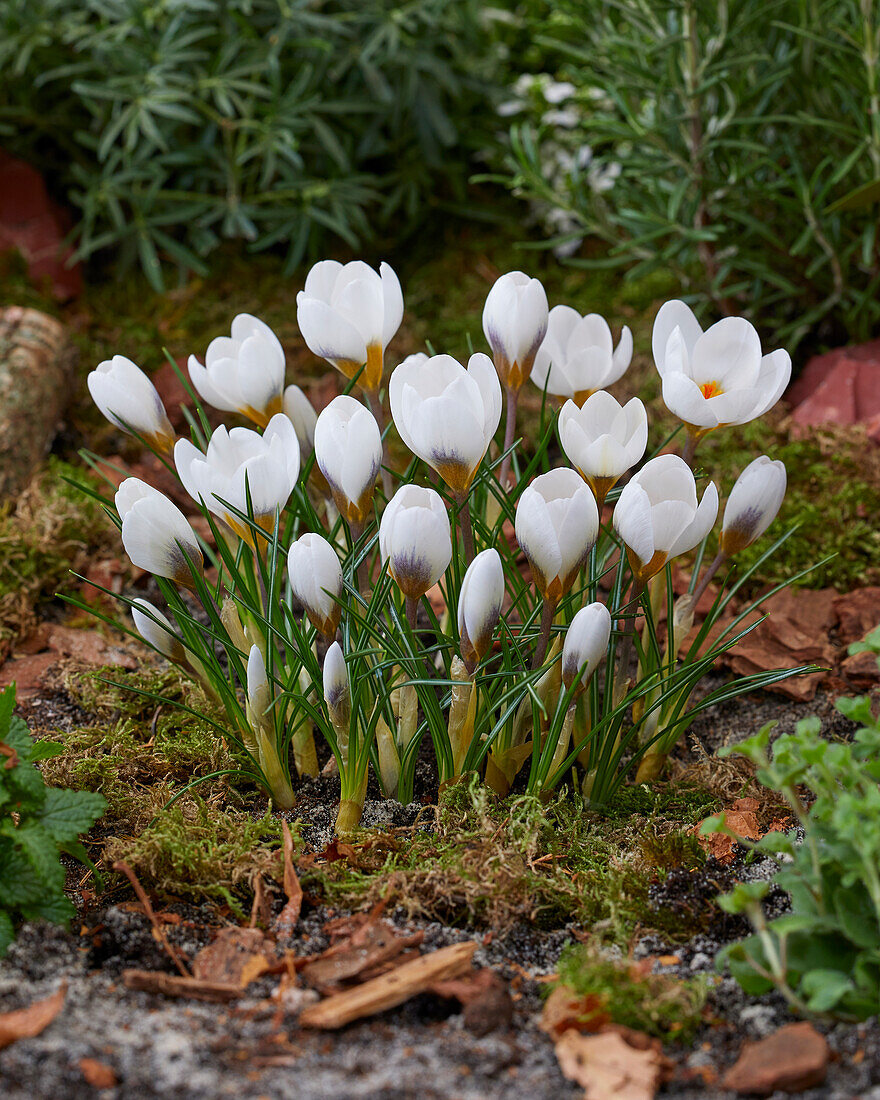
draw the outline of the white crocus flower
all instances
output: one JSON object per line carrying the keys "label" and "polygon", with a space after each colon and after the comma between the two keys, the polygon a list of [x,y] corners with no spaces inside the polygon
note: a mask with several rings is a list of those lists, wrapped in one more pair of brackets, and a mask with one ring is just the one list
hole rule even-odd
{"label": "white crocus flower", "polygon": [[230,337],[217,337],[208,345],[203,366],[193,354],[188,359],[188,369],[193,386],[206,403],[222,411],[241,413],[264,428],[273,416],[282,411],[282,393],[284,385],[285,359],[281,343],[268,325],[250,314],[239,314],[233,319]]}
{"label": "white crocus flower", "polygon": [[523,492],[516,507],[515,527],[516,539],[529,562],[536,586],[545,600],[554,605],[570,587],[577,573],[584,564],[599,532],[599,515],[595,499],[579,475],[573,469],[559,468],[537,477]]}
{"label": "white crocus flower", "polygon": [[570,689],[577,679],[581,687],[586,685],[606,654],[612,625],[611,615],[604,604],[595,602],[580,609],[574,617],[566,633],[562,654],[562,680],[566,689]]}
{"label": "white crocus flower", "polygon": [[493,353],[494,363],[502,384],[509,391],[519,391],[532,370],[536,355],[547,331],[549,310],[545,290],[540,282],[518,270],[499,276],[489,293],[485,303],[482,319],[484,333]]}
{"label": "white crocus flower", "polygon": [[169,452],[173,446],[175,435],[162,401],[154,385],[143,371],[129,359],[121,355],[115,355],[112,359],[103,361],[88,375],[87,384],[91,397],[104,416],[113,424],[125,431],[136,433],[158,451]]}
{"label": "white crocus flower", "polygon": [[255,522],[267,533],[274,530],[276,511],[283,509],[295,485],[299,472],[299,448],[293,423],[282,412],[271,419],[263,434],[251,429],[236,427],[229,431],[222,425],[215,430],[208,444],[207,452],[203,453],[188,440],[180,439],[174,449],[175,465],[185,489],[196,502],[202,502],[248,544],[254,545],[253,531],[232,509],[248,515],[248,493]]}
{"label": "white crocus flower", "polygon": [[598,314],[581,315],[570,306],[556,305],[549,313],[547,333],[536,355],[531,378],[540,390],[560,399],[571,399],[580,407],[592,393],[606,388],[618,380],[626,371],[631,361],[633,350],[633,339],[629,327],[623,326],[618,344],[614,349],[611,330],[605,319]]}
{"label": "white crocus flower", "polygon": [[283,397],[283,412],[291,421],[294,427],[299,445],[300,458],[302,465],[306,462],[314,450],[314,432],[318,415],[308,398],[301,388],[296,385],[290,385],[285,389]]}
{"label": "white crocus flower", "polygon": [[348,523],[358,525],[364,522],[370,510],[375,483],[382,464],[382,441],[378,424],[369,410],[354,398],[346,395],[335,397],[318,417],[314,435],[316,461],[330,488],[337,509]]}
{"label": "white crocus flower", "polygon": [[316,263],[307,274],[304,290],[297,295],[297,319],[304,341],[314,354],[327,360],[350,379],[365,366],[359,381],[366,391],[375,392],[380,388],[385,349],[399,328],[403,314],[403,296],[397,275],[387,263],[380,263],[379,273],[361,260],[344,264],[331,260]]}
{"label": "white crocus flower", "polygon": [[339,601],[343,590],[343,578],[341,566],[336,552],[327,540],[315,533],[308,533],[303,535],[291,545],[288,554],[288,573],[294,595],[302,605],[315,628],[326,637],[332,638],[338,626],[342,608]]}
{"label": "white crocus flower", "polygon": [[144,640],[170,661],[180,664],[185,660],[185,649],[175,633],[172,623],[160,610],[147,600],[136,597],[130,610],[136,628]]}
{"label": "white crocus flower", "polygon": [[450,355],[411,356],[397,367],[390,377],[389,393],[392,416],[401,438],[410,450],[435,470],[458,497],[465,497],[499,424],[502,404],[501,386],[489,356],[478,353],[471,356],[466,369]]}
{"label": "white crocus flower", "polygon": [[384,510],[379,527],[379,544],[382,561],[405,596],[411,599],[419,599],[440,579],[451,561],[452,547],[449,519],[442,498],[432,489],[408,484],[399,488]]}
{"label": "white crocus flower", "polygon": [[192,574],[187,559],[192,563],[193,568],[200,570],[203,562],[202,554],[195,533],[181,511],[164,495],[140,479],[128,478],[121,483],[114,497],[115,507],[122,521],[121,537],[125,550],[133,564],[156,575],[192,587]]}
{"label": "white crocus flower", "polygon": [[626,546],[631,567],[638,581],[643,583],[662,569],[668,560],[687,552],[701,542],[715,522],[718,506],[718,492],[714,483],[710,483],[698,504],[694,475],[686,462],[676,455],[665,454],[649,461],[624,487],[614,509],[613,526]]}
{"label": "white crocus flower", "polygon": [[661,376],[663,400],[667,407],[699,436],[720,426],[743,424],[764,414],[779,400],[790,379],[791,359],[782,348],[762,356],[760,339],[754,327],[745,318],[727,317],[714,324],[704,332],[690,308],[682,301],[672,300],[661,306],[654,323],[652,340],[655,363]]}
{"label": "white crocus flower", "polygon": [[648,433],[647,413],[641,399],[633,398],[622,407],[608,391],[600,390],[588,398],[580,409],[573,400],[567,401],[559,413],[558,428],[560,441],[565,454],[592,488],[598,504],[602,505],[608,492],[622,475],[642,459],[647,445]]}
{"label": "white crocus flower", "polygon": [[500,616],[505,590],[503,567],[498,551],[491,547],[478,554],[465,573],[459,594],[458,611],[458,628],[461,641],[461,655],[467,668],[471,672],[487,652]]}
{"label": "white crocus flower", "polygon": [[759,538],[770,525],[778,513],[785,495],[787,484],[787,476],[784,464],[763,455],[756,459],[743,470],[730,493],[724,512],[720,541],[720,550],[728,556],[736,553],[749,546]]}
{"label": "white crocus flower", "polygon": [[271,695],[264,657],[259,647],[255,643],[250,649],[246,668],[247,690],[247,718],[257,739],[258,753],[262,763],[261,736],[269,734],[273,722],[268,712],[271,701]]}

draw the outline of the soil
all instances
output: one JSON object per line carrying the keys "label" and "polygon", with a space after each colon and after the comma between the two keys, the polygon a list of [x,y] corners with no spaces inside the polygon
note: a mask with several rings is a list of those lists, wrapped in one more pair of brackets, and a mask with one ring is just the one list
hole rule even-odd
{"label": "soil", "polygon": [[[123,903],[90,910],[74,891],[82,915],[71,932],[49,925],[26,925],[0,966],[0,1013],[49,996],[63,980],[68,989],[62,1013],[41,1035],[14,1043],[0,1053],[1,1094],[9,1100],[83,1100],[99,1093],[106,1100],[210,1100],[214,1098],[324,1100],[356,1098],[441,1100],[563,1100],[583,1093],[560,1073],[552,1042],[537,1026],[544,989],[565,944],[591,931],[571,924],[545,931],[521,924],[504,932],[406,919],[402,911],[385,914],[406,932],[423,931],[426,951],[464,940],[478,940],[475,964],[495,969],[513,997],[513,1019],[480,1036],[469,1029],[457,1003],[424,993],[396,1009],[332,1033],[298,1028],[295,1014],[282,1015],[271,998],[277,979],[257,979],[238,1002],[220,1006],[129,991],[120,980],[126,967],[173,971],[144,914]],[[655,957],[655,969],[684,978],[705,973],[711,984],[705,1021],[692,1044],[665,1048],[676,1068],[660,1096],[715,1100],[731,1097],[715,1083],[737,1058],[743,1040],[761,1038],[792,1019],[781,996],[747,997],[733,979],[716,975],[714,961],[720,947],[748,932],[743,918],[722,916],[711,902],[736,879],[769,877],[770,861],[749,866],[741,855],[731,868],[710,861],[698,871],[674,870],[652,892],[652,905],[692,915],[702,906],[712,918],[707,932],[675,946],[647,930],[632,946],[635,957]],[[825,694],[805,705],[765,694],[723,705],[696,722],[678,763],[685,770],[725,743],[776,719],[780,733],[808,714],[819,713],[838,734],[848,732]],[[797,1094],[804,1100],[880,1100],[880,1025],[874,1020],[861,1025],[817,1024],[833,1052],[827,1080],[822,1086]],[[335,780],[318,778],[300,786],[297,812],[307,844],[319,851],[330,839]],[[422,811],[432,781],[427,757],[418,768],[415,802],[404,807],[371,789],[365,809],[366,825],[388,828],[432,819]],[[189,959],[208,942],[219,920],[216,907],[170,904],[165,908],[182,919],[167,926],[169,938]],[[341,913],[307,901],[293,937],[283,944],[297,955],[317,954],[329,944],[324,924]],[[71,727],[85,718],[60,691],[29,701],[26,715],[37,727]],[[86,1059],[109,1067],[116,1085],[99,1090],[88,1083]],[[769,901],[777,913],[787,908],[787,897],[779,891]]]}

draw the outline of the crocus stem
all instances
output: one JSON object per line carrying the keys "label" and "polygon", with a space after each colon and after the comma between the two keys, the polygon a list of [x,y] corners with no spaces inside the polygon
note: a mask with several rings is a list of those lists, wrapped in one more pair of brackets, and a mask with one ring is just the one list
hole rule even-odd
{"label": "crocus stem", "polygon": [[688,428],[686,439],[681,451],[681,457],[688,466],[692,466],[697,444],[699,441],[699,436]]}
{"label": "crocus stem", "polygon": [[[368,571],[368,563],[366,559],[362,558],[357,567],[357,578],[359,591],[362,596],[366,596],[370,588],[370,579]],[[350,522],[350,527],[352,543],[352,548],[360,539],[364,530],[364,524],[360,523]]]}
{"label": "crocus stem", "polygon": [[459,523],[464,549],[466,565],[470,565],[475,555],[474,535],[470,505],[470,496],[467,492],[460,501],[460,506],[458,514]]}
{"label": "crocus stem", "polygon": [[515,389],[507,389],[506,394],[506,412],[505,435],[503,449],[505,453],[502,461],[499,478],[502,488],[506,488],[511,465],[512,453],[510,449],[513,444],[515,436],[517,410],[519,391]]}
{"label": "crocus stem", "polygon": [[391,474],[388,468],[389,463],[387,442],[385,434],[386,423],[383,409],[378,391],[372,391],[366,390],[366,396],[369,407],[379,427],[382,438],[382,466],[381,473],[383,488],[386,498],[390,499],[393,493],[393,484]]}
{"label": "crocus stem", "polygon": [[533,657],[532,666],[533,670],[540,668],[544,660],[547,650],[554,616],[556,608],[556,603],[545,598],[542,607],[541,624],[539,640]]}
{"label": "crocus stem", "polygon": [[418,599],[407,596],[405,598],[405,616],[411,630],[415,632],[417,623]]}
{"label": "crocus stem", "polygon": [[719,550],[719,552],[710,564],[694,591],[693,596],[693,606],[695,607],[697,603],[702,596],[715,575],[727,560],[728,556],[723,550]]}

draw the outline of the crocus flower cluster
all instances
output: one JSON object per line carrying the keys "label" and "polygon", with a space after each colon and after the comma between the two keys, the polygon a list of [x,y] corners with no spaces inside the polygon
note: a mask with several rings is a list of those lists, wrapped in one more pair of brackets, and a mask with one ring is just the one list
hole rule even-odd
{"label": "crocus flower cluster", "polygon": [[[190,436],[177,439],[160,397],[145,372],[121,354],[101,363],[87,378],[94,401],[113,426],[138,437],[179,477],[179,491],[168,496],[133,476],[121,482],[114,500],[124,546],[133,564],[155,576],[169,606],[163,610],[137,596],[129,600],[135,630],[152,648],[200,684],[225,717],[250,771],[280,807],[295,802],[295,774],[317,773],[316,731],[328,743],[341,782],[339,829],[357,826],[371,766],[388,794],[410,799],[417,750],[426,734],[434,742],[440,782],[478,771],[502,795],[530,757],[529,789],[550,789],[580,767],[585,796],[600,800],[626,772],[620,745],[633,744],[635,764],[660,768],[691,688],[675,669],[699,596],[722,568],[763,534],[781,507],[787,478],[782,463],[760,455],[744,470],[728,496],[718,537],[719,488],[694,474],[694,450],[707,433],[759,417],[779,399],[791,372],[786,351],[763,352],[755,327],[742,318],[725,318],[703,331],[689,306],[667,302],[655,317],[653,349],[665,405],[682,422],[680,453],[650,451],[648,409],[625,385],[634,339],[625,325],[615,339],[605,318],[549,302],[541,282],[517,271],[502,275],[489,290],[482,319],[487,346],[467,358],[418,352],[396,361],[389,349],[404,316],[401,285],[391,266],[325,261],[313,266],[297,299],[297,320],[304,345],[344,375],[344,391],[318,412],[298,379],[285,386],[285,350],[277,335],[260,319],[243,313],[187,367],[201,407]],[[518,397],[529,380],[555,424],[562,456],[553,466],[546,450],[527,463],[517,440]],[[696,572],[665,626],[655,622],[636,647],[636,618],[666,601],[671,562],[698,548]],[[250,424],[217,422],[216,412],[246,419]],[[192,612],[193,595],[205,610],[202,618]],[[711,543],[710,566],[699,568]]]}

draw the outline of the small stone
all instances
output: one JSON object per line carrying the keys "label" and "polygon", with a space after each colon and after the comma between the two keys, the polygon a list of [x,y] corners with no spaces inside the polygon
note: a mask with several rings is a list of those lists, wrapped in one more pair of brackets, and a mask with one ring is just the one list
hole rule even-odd
{"label": "small stone", "polygon": [[776,1023],[776,1011],[770,1006],[758,1004],[748,1006],[742,1009],[739,1014],[739,1021],[741,1026],[749,1029],[758,1036],[763,1037],[770,1033]]}
{"label": "small stone", "polygon": [[784,1026],[766,1038],[754,1043],[746,1041],[737,1061],[722,1078],[722,1087],[746,1095],[770,1096],[777,1089],[788,1092],[796,1092],[819,1085],[825,1080],[829,1058],[829,1049],[826,1040],[807,1021]]}
{"label": "small stone", "polygon": [[690,961],[690,971],[703,971],[711,968],[712,964],[712,958],[704,952],[697,952]]}

